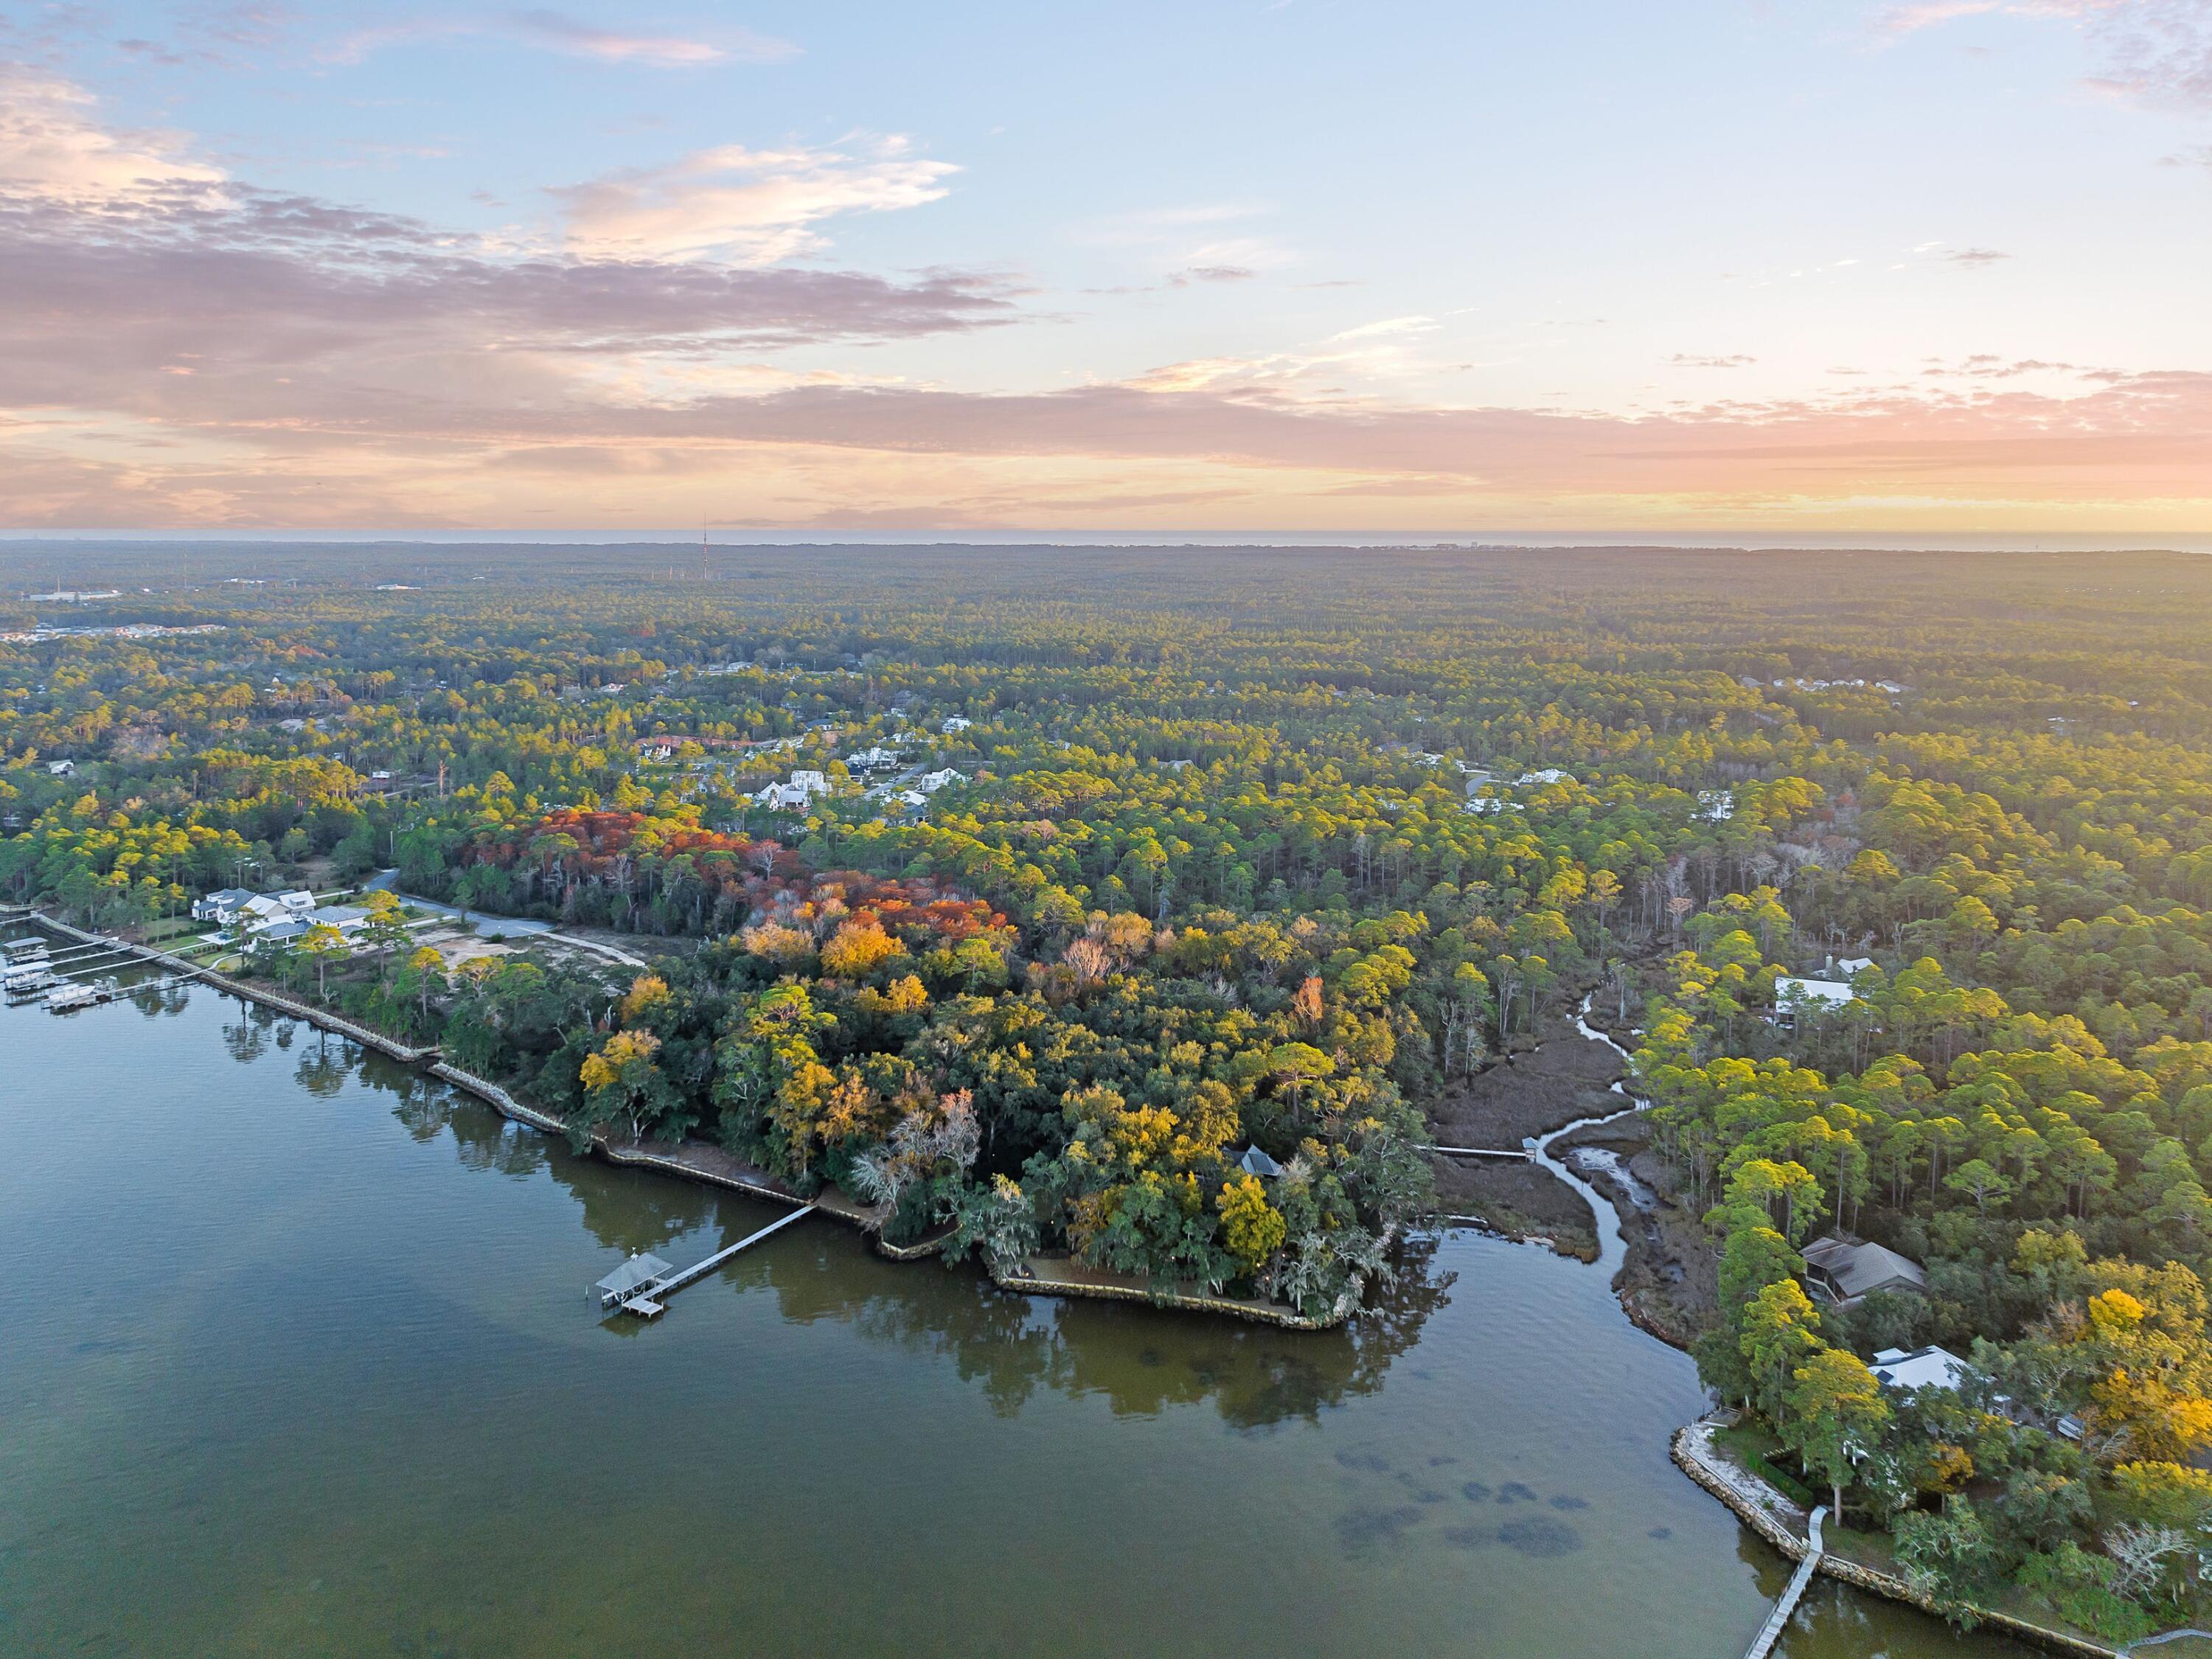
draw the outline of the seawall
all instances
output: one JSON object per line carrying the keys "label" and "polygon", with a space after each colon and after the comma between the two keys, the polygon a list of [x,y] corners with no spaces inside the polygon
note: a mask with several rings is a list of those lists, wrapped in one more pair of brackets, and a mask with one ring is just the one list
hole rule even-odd
{"label": "seawall", "polygon": [[[1711,1422],[1700,1421],[1679,1429],[1670,1442],[1670,1458],[1690,1479],[1727,1505],[1742,1522],[1791,1561],[1802,1561],[1811,1550],[1808,1539],[1790,1522],[1802,1519],[1802,1510],[1777,1491],[1720,1456],[1710,1445]],[[2045,1650],[2077,1659],[2120,1659],[2118,1649],[2088,1638],[2052,1630],[2014,1615],[1972,1606],[1967,1609],[1979,1627],[1996,1630]],[[1897,1577],[1838,1556],[1832,1538],[1816,1572],[1942,1618],[1946,1616],[1933,1600]]]}

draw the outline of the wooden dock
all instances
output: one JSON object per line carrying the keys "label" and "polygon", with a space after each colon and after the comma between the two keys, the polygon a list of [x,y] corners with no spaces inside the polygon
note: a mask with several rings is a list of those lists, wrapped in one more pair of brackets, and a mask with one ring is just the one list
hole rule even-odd
{"label": "wooden dock", "polygon": [[1794,1613],[1824,1556],[1823,1522],[1827,1512],[1825,1505],[1812,1510],[1808,1523],[1809,1549],[1745,1655],[1747,1659],[1767,1659]]}
{"label": "wooden dock", "polygon": [[1422,1150],[1436,1154],[1449,1156],[1501,1158],[1517,1161],[1533,1161],[1533,1154],[1528,1148],[1510,1149],[1463,1147],[1432,1144],[1424,1146]]}
{"label": "wooden dock", "polygon": [[812,1213],[817,1206],[810,1203],[684,1269],[662,1274],[641,1283],[611,1304],[613,1310],[649,1320],[665,1311],[665,1297],[713,1272],[742,1251]]}

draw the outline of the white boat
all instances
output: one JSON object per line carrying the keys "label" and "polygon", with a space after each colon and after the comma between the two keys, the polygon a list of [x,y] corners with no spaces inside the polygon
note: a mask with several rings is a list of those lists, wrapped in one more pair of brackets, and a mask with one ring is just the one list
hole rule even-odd
{"label": "white boat", "polygon": [[67,985],[51,993],[45,1001],[50,1012],[58,1013],[70,1012],[92,1005],[103,1000],[92,987],[80,985]]}
{"label": "white boat", "polygon": [[54,982],[53,976],[43,963],[34,965],[13,969],[7,973],[4,981],[5,990],[11,994],[43,988]]}

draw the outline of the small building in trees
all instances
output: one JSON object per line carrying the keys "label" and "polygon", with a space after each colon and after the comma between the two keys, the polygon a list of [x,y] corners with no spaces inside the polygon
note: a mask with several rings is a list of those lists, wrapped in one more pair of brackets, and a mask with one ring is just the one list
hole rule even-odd
{"label": "small building in trees", "polygon": [[1235,1167],[1245,1173],[1264,1179],[1277,1178],[1284,1173],[1283,1166],[1255,1145],[1249,1147],[1236,1161]]}
{"label": "small building in trees", "polygon": [[1792,1027],[1800,1012],[1833,1012],[1856,1000],[1856,989],[1847,981],[1781,975],[1775,981],[1775,1024]]}
{"label": "small building in trees", "polygon": [[1814,1297],[1839,1308],[1850,1308],[1876,1291],[1925,1296],[1926,1277],[1920,1265],[1885,1246],[1834,1235],[1809,1242],[1802,1249],[1807,1287]]}
{"label": "small building in trees", "polygon": [[1877,1379],[1887,1387],[1906,1393],[1923,1387],[1957,1392],[1967,1376],[1966,1363],[1942,1347],[1931,1346],[1909,1352],[1894,1348],[1876,1352],[1870,1368]]}

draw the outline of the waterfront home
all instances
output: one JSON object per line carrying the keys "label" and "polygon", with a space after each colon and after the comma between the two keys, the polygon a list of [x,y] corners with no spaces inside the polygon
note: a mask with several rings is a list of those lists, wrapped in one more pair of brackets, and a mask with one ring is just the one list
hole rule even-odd
{"label": "waterfront home", "polygon": [[359,907],[333,905],[317,908],[252,929],[254,939],[282,944],[295,942],[304,938],[313,927],[323,926],[334,929],[350,943],[368,921],[370,912]]}
{"label": "waterfront home", "polygon": [[1896,1347],[1878,1352],[1875,1356],[1870,1368],[1877,1379],[1887,1387],[1906,1393],[1922,1388],[1933,1388],[1956,1393],[1968,1376],[1965,1362],[1942,1347],[1930,1346],[1909,1352]]}
{"label": "waterfront home", "polygon": [[228,926],[246,904],[258,896],[249,890],[234,888],[211,892],[194,902],[191,908],[192,920],[202,921],[211,921],[222,926]]}
{"label": "waterfront home", "polygon": [[968,775],[956,769],[948,768],[925,775],[918,782],[918,787],[924,795],[932,794],[951,784],[968,781]]}
{"label": "waterfront home", "polygon": [[1833,1234],[1808,1243],[1802,1249],[1807,1288],[1815,1298],[1846,1310],[1875,1291],[1925,1295],[1926,1278],[1921,1265],[1881,1245]]}
{"label": "waterfront home", "polygon": [[293,890],[277,894],[252,896],[238,907],[236,917],[248,931],[258,933],[267,928],[304,917],[316,908],[313,894],[306,890]]}

